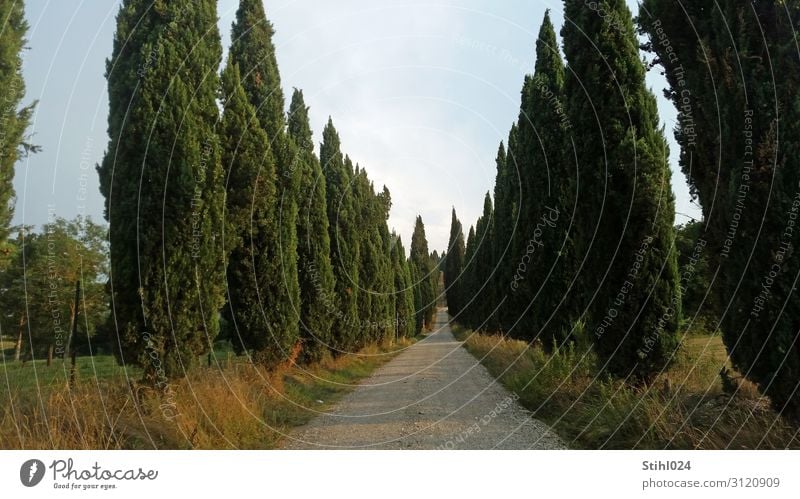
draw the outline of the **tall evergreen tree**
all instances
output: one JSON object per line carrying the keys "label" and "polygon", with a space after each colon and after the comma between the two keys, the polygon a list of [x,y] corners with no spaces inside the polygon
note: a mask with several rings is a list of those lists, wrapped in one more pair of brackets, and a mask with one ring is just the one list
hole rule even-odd
{"label": "tall evergreen tree", "polygon": [[447,255],[445,261],[445,287],[449,314],[454,317],[458,317],[462,309],[461,291],[463,288],[463,279],[465,248],[465,242],[462,225],[456,214],[455,208],[452,209],[451,226]]}
{"label": "tall evergreen tree", "polygon": [[526,76],[522,92],[521,110],[517,122],[513,123],[508,136],[506,148],[501,142],[495,161],[497,172],[495,191],[495,202],[492,225],[499,224],[499,230],[492,230],[497,267],[493,281],[495,300],[501,304],[498,311],[497,324],[508,334],[521,338],[530,339],[531,335],[520,327],[520,317],[529,305],[524,296],[517,292],[516,286],[518,271],[527,247],[525,237],[530,221],[521,218],[522,211],[533,201],[524,196],[522,190],[525,177],[535,174],[530,172],[533,166],[530,158],[526,158],[527,151],[520,135],[520,125],[530,130],[529,121],[525,108],[526,91],[530,85],[531,78]]}
{"label": "tall evergreen tree", "polygon": [[106,198],[105,214],[110,223],[111,262],[112,324],[119,340],[119,362],[143,365],[146,380],[163,387],[165,378],[183,375],[210,346],[219,329],[218,313],[224,302],[224,258],[221,241],[224,188],[216,126],[219,119],[216,97],[219,88],[217,75],[222,53],[217,26],[216,2],[210,0],[178,1],[154,4],[141,0],[124,0],[118,15],[113,54],[107,65],[110,112],[108,129],[110,140],[107,153],[99,170],[101,192]]}
{"label": "tall evergreen tree", "polygon": [[[520,228],[517,224],[519,208],[524,199],[520,195],[520,185],[519,178],[527,164],[514,155],[508,157],[502,141],[497,152],[496,165],[497,170],[494,193],[495,205],[492,224],[493,229],[491,241],[486,242],[491,246],[496,268],[488,290],[498,301],[508,297],[509,287],[518,258],[518,252],[514,251],[513,243],[517,238]],[[506,330],[514,326],[518,311],[513,307],[511,302],[506,300],[498,311],[496,324],[500,328]],[[517,125],[511,133],[516,133]]]}
{"label": "tall evergreen tree", "polygon": [[358,239],[355,209],[350,185],[353,173],[342,155],[340,139],[330,118],[323,132],[323,141],[320,152],[320,159],[326,182],[326,203],[329,226],[331,255],[330,259],[332,264],[335,278],[335,293],[337,308],[333,329],[334,333],[334,344],[337,351],[343,352],[355,345],[359,329],[359,321],[357,301],[358,287]]}
{"label": "tall evergreen tree", "polygon": [[397,337],[412,337],[415,333],[415,310],[413,284],[411,273],[400,236],[393,233],[392,238],[391,253],[394,270],[394,282]]}
{"label": "tall evergreen tree", "polygon": [[800,244],[800,232],[795,225],[800,209],[800,118],[800,61],[798,57],[796,28],[800,21],[800,5],[780,0],[749,2],[699,0],[678,11],[670,0],[646,0],[641,8],[640,25],[650,38],[650,48],[664,67],[669,87],[665,93],[679,111],[675,136],[682,149],[680,164],[703,208],[704,221],[700,236],[709,243],[703,254],[707,256],[711,274],[717,276],[711,289],[711,309],[718,303],[724,308],[721,324],[724,341],[735,367],[769,395],[776,410],[800,420],[800,302],[796,279],[800,269],[800,259],[795,253]]}
{"label": "tall evergreen tree", "polygon": [[474,226],[470,226],[465,247],[465,260],[462,285],[460,290],[461,308],[461,314],[463,318],[463,322],[468,328],[476,328],[475,310],[478,305],[476,298],[477,289],[476,285],[477,281],[476,274],[476,261],[475,257],[476,249],[476,238]]}
{"label": "tall evergreen tree", "polygon": [[238,65],[242,74],[242,81],[251,102],[255,109],[260,122],[270,138],[274,151],[285,145],[280,143],[285,138],[284,95],[281,85],[281,80],[273,38],[275,32],[272,24],[266,17],[263,0],[240,0],[235,21],[232,26],[230,56],[231,62]]}
{"label": "tall evergreen tree", "polygon": [[564,106],[564,69],[554,28],[547,10],[537,39],[535,74],[527,79],[523,91],[522,108],[519,123],[520,150],[518,164],[522,165],[522,199],[519,229],[515,238],[514,253],[518,274],[511,281],[512,290],[516,297],[511,302],[521,305],[514,317],[519,320],[517,330],[526,338],[538,337],[546,347],[565,341],[574,319],[563,304],[568,301],[568,292],[571,282],[571,250],[567,233],[569,217],[561,215],[572,212],[572,175],[569,150],[568,129]]}
{"label": "tall evergreen tree", "polygon": [[376,232],[378,236],[376,243],[380,245],[379,255],[380,273],[376,285],[376,291],[378,292],[377,305],[378,322],[380,326],[380,339],[394,337],[396,328],[395,324],[398,312],[395,298],[396,290],[395,266],[393,261],[392,250],[394,243],[387,224],[391,208],[391,195],[388,189],[384,186],[382,191],[376,194],[373,201],[377,215],[377,223]]}
{"label": "tall evergreen tree", "polygon": [[436,304],[436,290],[433,280],[434,272],[429,255],[428,246],[423,219],[418,215],[413,233],[409,259],[414,279],[415,307],[416,317],[416,331],[421,332],[423,327],[431,327]]}
{"label": "tall evergreen tree", "polygon": [[674,243],[674,202],[670,185],[667,144],[659,125],[655,99],[645,86],[645,69],[639,55],[639,47],[629,10],[623,0],[605,0],[602,5],[606,15],[601,16],[581,0],[565,0],[564,50],[570,67],[565,83],[568,116],[581,143],[576,145],[581,189],[580,204],[582,249],[591,265],[584,265],[581,286],[585,291],[581,305],[588,306],[587,327],[607,371],[618,376],[647,380],[664,368],[672,358],[677,344],[677,325],[681,314]]}
{"label": "tall evergreen tree", "polygon": [[273,327],[281,323],[280,310],[272,305],[283,299],[282,275],[279,240],[275,237],[279,229],[276,207],[276,183],[275,162],[272,155],[267,134],[261,126],[241,84],[238,66],[230,62],[222,74],[222,103],[224,111],[220,132],[223,166],[226,171],[226,200],[228,231],[225,240],[229,258],[227,277],[229,303],[225,310],[225,316],[234,328],[233,343],[238,351],[252,350],[254,360],[260,364],[272,367],[288,359],[298,338],[290,331]]}
{"label": "tall evergreen tree", "polygon": [[473,321],[474,327],[490,332],[497,330],[497,315],[495,311],[497,306],[494,293],[492,275],[496,267],[492,242],[494,241],[493,229],[494,215],[491,194],[487,192],[484,199],[483,213],[476,223],[475,236],[473,291],[475,299],[473,310]]}
{"label": "tall evergreen tree", "polygon": [[308,115],[308,108],[305,104],[302,91],[295,90],[291,101],[288,123],[288,132],[298,149],[299,184],[300,188],[298,230],[298,271],[301,294],[301,335],[303,339],[304,358],[309,361],[318,360],[332,344],[332,329],[334,320],[335,302],[334,288],[335,280],[331,260],[330,229],[327,212],[325,179],[319,161],[314,152],[313,138]]}
{"label": "tall evergreen tree", "polygon": [[[377,338],[379,324],[378,319],[379,297],[376,288],[380,272],[380,266],[379,257],[380,245],[376,239],[376,215],[372,201],[374,193],[366,172],[357,165],[351,190],[355,212],[356,232],[358,239],[358,293],[357,300],[358,316],[361,327],[358,333],[357,347],[363,346],[368,342]],[[349,165],[351,161],[346,156],[344,164]]]}
{"label": "tall evergreen tree", "polygon": [[300,289],[298,273],[298,216],[299,180],[302,161],[299,157],[297,148],[286,132],[287,121],[284,112],[285,103],[273,40],[274,29],[266,17],[262,0],[240,0],[232,30],[232,43],[229,55],[231,62],[237,64],[242,74],[242,83],[261,125],[267,132],[276,162],[278,197],[278,210],[281,274],[282,298],[271,305],[278,313],[273,328],[280,337],[295,337],[299,336],[300,308]]}
{"label": "tall evergreen tree", "polygon": [[28,27],[24,17],[24,1],[2,1],[0,5],[0,245],[4,244],[9,234],[9,229],[13,214],[14,191],[13,187],[14,167],[21,154],[34,148],[25,141],[25,133],[28,128],[35,103],[18,110],[25,93],[25,85],[22,73],[22,53],[25,43],[25,37]]}

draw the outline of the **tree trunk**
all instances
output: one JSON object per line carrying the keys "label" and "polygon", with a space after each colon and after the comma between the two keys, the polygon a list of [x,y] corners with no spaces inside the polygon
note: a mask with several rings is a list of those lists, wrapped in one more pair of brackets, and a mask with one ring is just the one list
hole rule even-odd
{"label": "tree trunk", "polygon": [[23,340],[23,334],[25,322],[25,317],[24,315],[20,317],[19,327],[17,341],[16,340],[14,358],[15,362],[20,361],[21,357],[22,346]]}
{"label": "tree trunk", "polygon": [[[76,280],[74,302],[71,308],[71,328],[64,351],[64,358],[71,352],[72,340],[77,333],[80,299],[80,279]],[[74,355],[72,355],[73,361],[73,367],[74,365]]]}
{"label": "tree trunk", "polygon": [[51,367],[53,357],[54,345],[51,343],[48,348],[47,363],[46,362],[47,367]]}
{"label": "tree trunk", "polygon": [[70,372],[69,387],[73,387],[75,383],[76,373],[76,352],[74,349],[71,353],[71,363]]}

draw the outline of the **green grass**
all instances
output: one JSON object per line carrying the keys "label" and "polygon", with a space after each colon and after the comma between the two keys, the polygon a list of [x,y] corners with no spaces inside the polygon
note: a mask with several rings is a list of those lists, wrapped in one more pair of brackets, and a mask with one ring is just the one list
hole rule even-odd
{"label": "green grass", "polygon": [[[69,358],[65,362],[60,359],[54,359],[50,367],[46,366],[46,360],[29,361],[24,363],[11,360],[6,357],[0,364],[0,393],[7,395],[9,394],[26,393],[32,390],[47,390],[65,385],[69,379],[70,367]],[[77,378],[84,381],[95,380],[106,382],[126,379],[126,367],[119,366],[112,355],[100,355],[92,357],[80,357],[76,358]],[[127,376],[136,380],[141,374],[141,370],[128,367]]]}
{"label": "green grass", "polygon": [[[0,402],[9,395],[46,392],[54,388],[60,388],[67,384],[71,369],[70,359],[54,358],[48,367],[46,359],[38,359],[34,361],[21,362],[13,360],[14,343],[10,341],[0,341]],[[137,381],[141,378],[142,370],[134,366],[120,366],[111,354],[101,354],[92,356],[77,356],[76,361],[76,378],[84,382],[97,382],[101,383],[114,382]],[[232,353],[232,348],[227,344],[217,344],[213,355],[217,362],[223,365],[237,361],[237,358]],[[238,361],[245,361],[241,356]]]}
{"label": "green grass", "polygon": [[694,336],[686,339],[674,364],[648,387],[633,387],[599,373],[595,357],[572,346],[547,355],[540,347],[530,347],[527,343],[495,336],[475,334],[455,324],[453,331],[471,353],[510,390],[518,394],[521,403],[534,413],[536,417],[551,425],[570,447],[588,449],[711,449],[800,448],[796,428],[773,411],[767,399],[760,396],[755,386],[739,377],[735,379],[738,389],[734,396],[723,392],[719,372],[722,367],[731,367],[719,335]]}

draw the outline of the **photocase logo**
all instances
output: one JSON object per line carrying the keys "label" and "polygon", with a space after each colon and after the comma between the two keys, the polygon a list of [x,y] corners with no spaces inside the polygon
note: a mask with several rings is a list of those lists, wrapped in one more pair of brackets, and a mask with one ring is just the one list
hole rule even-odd
{"label": "photocase logo", "polygon": [[23,463],[20,469],[20,479],[23,485],[27,487],[33,487],[39,484],[43,478],[45,473],[45,466],[43,462],[37,459],[32,459]]}

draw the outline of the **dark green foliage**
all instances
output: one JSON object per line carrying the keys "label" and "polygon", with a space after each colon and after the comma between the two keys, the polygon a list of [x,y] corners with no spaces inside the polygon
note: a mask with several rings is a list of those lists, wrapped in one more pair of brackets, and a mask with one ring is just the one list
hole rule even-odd
{"label": "dark green foliage", "polygon": [[495,219],[493,212],[491,195],[487,192],[484,201],[483,213],[479,218],[475,227],[470,229],[466,244],[463,270],[459,292],[459,298],[461,302],[460,321],[470,328],[485,331],[494,331],[498,328],[495,295],[495,291],[492,287],[493,282],[492,275],[495,271],[496,265],[494,254],[492,226]]}
{"label": "dark green foliage", "polygon": [[402,301],[397,299],[396,294],[410,289],[410,284],[405,281],[406,275],[396,275],[397,270],[405,273],[405,268],[399,268],[393,257],[394,239],[388,230],[387,223],[391,206],[391,195],[386,187],[377,194],[365,170],[353,164],[349,157],[343,157],[337,132],[330,120],[324,131],[320,157],[327,187],[327,205],[331,246],[331,259],[336,280],[335,295],[339,307],[335,310],[335,342],[339,350],[359,348],[371,342],[408,334],[397,330],[398,314],[406,314]]}
{"label": "dark green foliage", "polygon": [[13,214],[14,188],[13,190],[14,167],[20,155],[35,148],[26,142],[25,133],[29,124],[34,104],[18,109],[25,94],[25,84],[22,73],[22,59],[21,54],[25,44],[25,37],[28,27],[24,17],[24,1],[1,1],[0,6],[0,248],[9,236],[9,227]]}
{"label": "dark green foliage", "polygon": [[517,305],[513,316],[518,322],[512,334],[527,339],[539,338],[546,347],[563,342],[570,331],[574,318],[566,305],[572,278],[572,250],[568,234],[570,218],[573,207],[573,176],[569,127],[564,108],[564,68],[559,51],[555,32],[547,11],[542,24],[536,46],[536,64],[534,76],[526,79],[518,128],[519,145],[514,159],[522,179],[520,213],[520,222],[513,241],[513,260],[509,266],[513,268],[514,276],[506,280],[506,290],[510,290],[509,303]]}
{"label": "dark green foliage", "polygon": [[272,368],[288,359],[298,338],[292,331],[274,326],[282,323],[281,308],[274,305],[284,300],[280,254],[280,241],[275,237],[279,229],[276,207],[276,184],[275,161],[272,155],[267,134],[261,126],[241,83],[238,66],[229,62],[222,76],[222,104],[224,109],[220,133],[223,166],[226,171],[226,211],[227,230],[225,242],[229,258],[227,270],[228,305],[225,309],[225,318],[232,325],[231,341],[237,351],[252,351],[253,361]]}
{"label": "dark green foliage", "polygon": [[483,213],[476,223],[474,259],[472,285],[472,295],[475,301],[471,307],[472,313],[471,322],[474,328],[486,331],[494,331],[498,328],[496,310],[497,304],[494,299],[494,293],[492,275],[496,267],[496,261],[494,257],[493,238],[493,225],[494,219],[491,195],[487,192],[484,201]]}
{"label": "dark green foliage", "polygon": [[345,161],[341,151],[340,139],[330,119],[323,132],[323,141],[320,152],[320,160],[326,182],[326,201],[330,236],[331,260],[335,278],[335,293],[336,305],[333,330],[334,334],[334,345],[338,352],[343,352],[355,345],[359,333],[358,294],[359,287],[358,280],[358,238],[356,218],[356,211],[350,186],[353,175],[351,164]]}
{"label": "dark green foliage", "polygon": [[298,149],[299,186],[298,249],[298,273],[301,295],[300,329],[303,340],[303,356],[306,361],[319,360],[332,344],[332,331],[335,307],[334,287],[335,281],[331,259],[331,250],[326,198],[326,184],[320,163],[314,152],[313,138],[308,115],[308,108],[305,104],[302,91],[294,90],[288,120],[288,132]]}
{"label": "dark green foliage", "polygon": [[[373,321],[376,315],[372,305],[375,294],[373,290],[378,271],[377,256],[373,238],[369,209],[369,181],[364,171],[356,164],[351,187],[351,192],[355,214],[357,255],[358,273],[357,312],[359,320],[359,328],[356,345],[359,349],[376,333],[373,329],[376,325]],[[352,170],[353,166],[349,156],[345,156],[345,164],[348,170]]]}
{"label": "dark green foliage", "polygon": [[[471,325],[490,331],[500,330],[528,341],[539,337],[549,346],[555,341],[562,342],[575,317],[563,304],[572,280],[573,254],[567,232],[570,223],[561,215],[574,204],[571,164],[567,136],[569,124],[564,107],[564,69],[558,49],[558,42],[547,12],[537,42],[536,74],[525,78],[518,121],[513,125],[509,134],[508,149],[501,143],[496,160],[497,174],[494,192],[494,208],[487,196],[482,222],[477,225],[469,295],[478,298],[467,316]],[[491,219],[485,218],[491,211]]]}
{"label": "dark green foliage", "polygon": [[436,306],[436,285],[434,279],[438,279],[438,273],[434,269],[430,257],[423,219],[419,215],[416,220],[411,245],[409,259],[413,281],[416,319],[416,333],[420,332],[425,328],[431,327]]}
{"label": "dark green foliage", "polygon": [[270,304],[276,311],[273,326],[276,335],[284,338],[299,337],[300,288],[298,274],[298,207],[300,174],[302,162],[295,145],[286,132],[285,104],[273,41],[274,30],[271,23],[266,19],[262,0],[241,0],[232,29],[232,43],[229,56],[231,63],[238,65],[242,76],[242,84],[259,121],[269,137],[271,149],[276,161],[279,257],[281,267],[280,280],[282,299]]}
{"label": "dark green foliage", "polygon": [[475,292],[477,282],[476,275],[476,261],[475,257],[476,249],[476,238],[474,226],[470,226],[465,247],[464,269],[462,273],[461,288],[459,298],[461,300],[461,314],[460,321],[468,327],[473,329],[477,327],[476,323],[473,319],[476,315],[474,311],[478,305]]}
{"label": "dark green foliage", "polygon": [[776,409],[791,417],[800,419],[800,353],[798,335],[800,328],[800,299],[796,290],[800,261],[795,253],[800,241],[797,219],[800,212],[800,112],[800,62],[797,51],[796,27],[800,22],[800,7],[797,2],[771,1],[747,2],[702,0],[686,5],[686,10],[676,9],[672,0],[646,0],[640,15],[640,25],[650,38],[649,48],[656,53],[671,87],[665,92],[680,111],[675,135],[681,147],[681,166],[703,207],[710,273],[716,277],[711,291],[724,310],[721,325],[724,340],[735,367],[770,397]]}
{"label": "dark green foliage", "polygon": [[[491,247],[496,266],[493,277],[486,292],[491,291],[499,306],[495,324],[487,324],[487,328],[495,326],[500,329],[506,330],[514,328],[519,307],[509,299],[509,287],[519,252],[514,249],[514,241],[519,238],[520,231],[518,215],[521,203],[525,201],[520,195],[520,175],[524,175],[524,169],[530,167],[529,162],[523,161],[519,154],[507,154],[503,143],[500,143],[496,160],[497,171],[494,192],[495,206],[492,223],[493,230],[490,241],[484,242]],[[518,125],[514,124],[510,135],[517,136]],[[506,301],[500,304],[504,297]]]}
{"label": "dark green foliage", "polygon": [[409,266],[405,253],[401,238],[392,232],[391,256],[393,265],[394,281],[394,294],[396,318],[395,324],[398,337],[411,337],[415,335],[415,328],[416,322],[413,283]]}
{"label": "dark green foliage", "polygon": [[112,58],[106,63],[109,95],[109,147],[99,171],[101,192],[106,198],[106,218],[110,221],[112,313],[112,326],[119,340],[118,360],[143,366],[146,380],[163,387],[165,377],[182,376],[209,348],[219,329],[219,313],[224,301],[224,257],[221,237],[224,196],[224,182],[215,125],[219,120],[216,98],[219,87],[217,74],[222,54],[217,26],[216,2],[209,0],[158,2],[125,0],[119,11]]}
{"label": "dark green foliage", "polygon": [[450,235],[444,271],[445,287],[449,314],[458,319],[463,307],[462,291],[464,286],[464,277],[465,241],[462,224],[457,217],[455,209],[453,209],[452,214]]}
{"label": "dark green foliage", "polygon": [[586,325],[606,370],[614,375],[646,381],[663,369],[673,357],[677,343],[677,325],[681,315],[677,265],[673,245],[674,200],[671,192],[666,143],[659,125],[655,99],[645,86],[645,68],[639,57],[638,44],[629,10],[623,0],[602,1],[603,16],[580,0],[566,0],[565,4],[564,49],[570,67],[565,83],[567,113],[575,136],[579,138],[576,154],[579,167],[578,228],[576,234],[579,256],[587,258],[579,278],[581,295],[577,301],[586,311]]}
{"label": "dark green foliage", "polygon": [[[275,32],[272,24],[266,17],[262,0],[240,0],[235,21],[232,26],[230,56],[231,62],[237,64],[242,72],[242,81],[259,119],[271,140],[276,143],[282,139],[285,132],[284,97],[273,38]],[[277,149],[277,144],[273,144],[273,149]]]}
{"label": "dark green foliage", "polygon": [[385,185],[383,191],[373,197],[372,201],[376,215],[377,226],[374,231],[378,236],[374,243],[377,248],[379,267],[379,273],[373,290],[377,293],[374,303],[379,334],[379,339],[394,338],[397,334],[397,309],[395,294],[399,291],[396,287],[395,268],[392,255],[394,240],[388,228],[387,223],[391,206],[391,196]]}
{"label": "dark green foliage", "polygon": [[357,233],[360,237],[358,242],[359,254],[359,270],[358,313],[362,328],[359,338],[359,347],[370,341],[378,340],[390,334],[394,317],[392,294],[394,285],[390,258],[389,235],[386,226],[391,200],[387,190],[379,198],[375,193],[374,188],[365,170],[356,166],[353,188],[354,203],[356,210]]}

